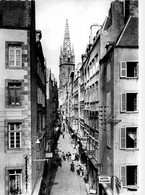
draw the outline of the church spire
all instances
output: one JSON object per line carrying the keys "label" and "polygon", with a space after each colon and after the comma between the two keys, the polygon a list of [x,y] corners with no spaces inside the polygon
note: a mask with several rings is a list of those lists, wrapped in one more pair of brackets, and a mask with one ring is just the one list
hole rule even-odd
{"label": "church spire", "polygon": [[69,53],[67,54],[71,53],[71,49],[70,38],[69,30],[68,19],[66,19],[65,29],[64,36],[63,48],[63,52],[65,53]]}
{"label": "church spire", "polygon": [[73,63],[74,65],[74,58],[75,60],[74,56],[74,52],[72,48],[71,50],[70,36],[69,31],[68,19],[66,19],[65,29],[64,36],[63,46],[60,52],[60,64],[64,63],[67,64]]}

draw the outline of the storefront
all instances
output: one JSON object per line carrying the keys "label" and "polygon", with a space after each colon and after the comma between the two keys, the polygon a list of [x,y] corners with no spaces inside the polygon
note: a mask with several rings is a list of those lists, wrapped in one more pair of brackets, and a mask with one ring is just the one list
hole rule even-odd
{"label": "storefront", "polygon": [[89,182],[90,194],[97,194],[98,179],[97,175],[98,171],[98,167],[97,162],[92,156],[93,155],[88,155],[88,159],[89,173]]}

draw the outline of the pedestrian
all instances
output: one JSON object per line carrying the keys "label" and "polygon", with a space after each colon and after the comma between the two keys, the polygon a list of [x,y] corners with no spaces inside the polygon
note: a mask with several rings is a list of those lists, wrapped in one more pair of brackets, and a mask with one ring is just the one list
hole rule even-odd
{"label": "pedestrian", "polygon": [[68,151],[69,161],[71,161],[71,153],[69,152]]}
{"label": "pedestrian", "polygon": [[69,153],[66,153],[66,158],[68,162],[69,160]]}
{"label": "pedestrian", "polygon": [[78,175],[80,175],[80,167],[79,163],[76,167],[77,176]]}
{"label": "pedestrian", "polygon": [[84,167],[80,166],[80,176],[83,176],[83,168]]}
{"label": "pedestrian", "polygon": [[62,167],[62,162],[61,158],[58,158],[58,166]]}
{"label": "pedestrian", "polygon": [[66,159],[64,152],[63,151],[61,156],[64,162]]}
{"label": "pedestrian", "polygon": [[73,173],[74,171],[74,165],[73,160],[70,165],[70,169]]}
{"label": "pedestrian", "polygon": [[74,152],[71,156],[71,160],[74,161],[75,161],[75,156]]}
{"label": "pedestrian", "polygon": [[79,156],[76,152],[75,157],[75,158],[78,162],[79,159]]}

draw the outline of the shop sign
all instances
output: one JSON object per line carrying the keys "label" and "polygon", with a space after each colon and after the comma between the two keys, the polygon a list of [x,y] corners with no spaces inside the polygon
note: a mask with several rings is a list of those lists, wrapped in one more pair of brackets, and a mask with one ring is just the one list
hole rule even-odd
{"label": "shop sign", "polygon": [[51,152],[47,152],[46,154],[45,152],[45,157],[48,158],[52,158],[53,157],[53,153]]}
{"label": "shop sign", "polygon": [[111,177],[107,176],[99,176],[99,183],[111,183]]}
{"label": "shop sign", "polygon": [[95,195],[96,193],[96,189],[90,189],[89,192],[89,194],[94,194]]}

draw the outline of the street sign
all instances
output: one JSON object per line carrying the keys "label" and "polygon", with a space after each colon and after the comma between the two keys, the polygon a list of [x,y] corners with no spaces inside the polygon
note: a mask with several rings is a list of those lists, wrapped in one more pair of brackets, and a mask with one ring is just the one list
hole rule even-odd
{"label": "street sign", "polygon": [[46,154],[45,152],[45,157],[48,158],[52,158],[53,157],[53,153],[51,152],[47,152]]}
{"label": "street sign", "polygon": [[99,183],[111,183],[111,177],[109,176],[99,176]]}

